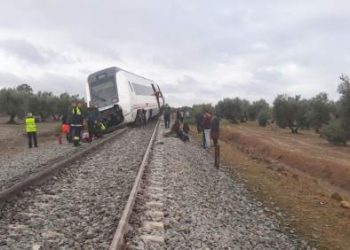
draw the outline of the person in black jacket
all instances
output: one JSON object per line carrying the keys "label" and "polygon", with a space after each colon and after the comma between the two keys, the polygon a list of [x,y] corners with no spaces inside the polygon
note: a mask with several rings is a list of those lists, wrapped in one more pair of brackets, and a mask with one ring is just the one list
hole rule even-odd
{"label": "person in black jacket", "polygon": [[83,126],[83,122],[84,120],[83,115],[82,104],[80,103],[73,102],[72,105],[71,116],[70,121],[70,125],[71,137],[75,146],[79,146],[80,145],[81,133]]}
{"label": "person in black jacket", "polygon": [[190,141],[189,136],[190,128],[188,123],[189,122],[185,120],[183,124],[183,140],[184,142],[189,141]]}
{"label": "person in black jacket", "polygon": [[93,136],[97,136],[98,132],[99,134],[99,130],[100,114],[98,108],[93,104],[95,103],[90,102],[90,104],[88,108],[87,109],[87,121],[89,136],[89,142],[91,142],[93,137]]}
{"label": "person in black jacket", "polygon": [[202,133],[202,147],[205,148],[205,136],[203,131],[202,122],[204,113],[202,112],[198,113],[197,112],[196,117],[197,131],[198,135],[200,133]]}
{"label": "person in black jacket", "polygon": [[164,118],[165,128],[169,128],[170,126],[170,118],[171,114],[170,109],[169,107],[166,107],[164,111]]}
{"label": "person in black jacket", "polygon": [[214,146],[217,146],[218,144],[219,135],[220,125],[220,120],[217,116],[217,115],[214,114],[214,116],[212,120],[211,127],[211,137],[213,141]]}

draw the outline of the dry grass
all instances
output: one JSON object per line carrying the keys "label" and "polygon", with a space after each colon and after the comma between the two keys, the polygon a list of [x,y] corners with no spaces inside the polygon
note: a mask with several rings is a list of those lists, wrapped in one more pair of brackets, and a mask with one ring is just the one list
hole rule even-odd
{"label": "dry grass", "polygon": [[[11,125],[0,123],[0,154],[6,155],[13,154],[21,150],[22,148],[27,147],[27,140],[25,132],[24,125],[22,124],[15,125]],[[60,126],[60,122],[47,122],[43,123],[37,123],[38,131],[38,137],[39,145],[44,142],[52,140],[56,140],[55,135],[59,126]]]}
{"label": "dry grass", "polygon": [[350,147],[333,146],[328,144],[325,140],[318,135],[309,131],[304,131],[298,135],[291,134],[288,130],[263,128],[251,123],[240,125],[228,125],[223,127],[221,137],[226,142],[238,145],[242,151],[259,158],[272,161],[277,161],[290,167],[306,173],[314,177],[328,182],[345,190],[350,191]]}

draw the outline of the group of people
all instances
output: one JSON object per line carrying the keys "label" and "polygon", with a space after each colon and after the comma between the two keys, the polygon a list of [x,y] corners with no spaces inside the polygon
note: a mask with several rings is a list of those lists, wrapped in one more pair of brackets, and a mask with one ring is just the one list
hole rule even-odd
{"label": "group of people", "polygon": [[200,113],[196,116],[197,130],[198,133],[202,133],[202,144],[203,148],[208,149],[210,148],[210,142],[212,138],[215,148],[218,144],[220,122],[219,118],[214,114],[213,116],[208,110],[204,111],[206,112]]}
{"label": "group of people", "polygon": [[[171,128],[170,133],[175,133],[175,135],[185,142],[188,142],[190,139],[189,135],[190,129],[189,122],[188,124],[189,113],[188,111],[184,112],[179,110],[177,110],[175,114],[175,121]],[[164,117],[165,128],[169,128],[172,114],[170,109],[169,107],[165,108],[163,115]]]}
{"label": "group of people", "polygon": [[[218,145],[219,134],[220,120],[213,112],[213,114],[207,110],[203,112],[196,115],[197,131],[198,133],[202,133],[202,144],[203,148],[208,149],[210,148],[210,143],[212,138],[214,147]],[[172,114],[175,114],[175,121],[173,124],[169,133],[174,133],[178,137],[185,142],[190,140],[189,134],[190,130],[189,121],[189,111],[182,111],[178,110]],[[163,114],[164,118],[165,128],[169,128],[172,115],[170,108],[166,108]]]}
{"label": "group of people", "polygon": [[[71,112],[63,116],[62,123],[62,131],[66,136],[68,142],[73,143],[74,146],[79,146],[82,139],[88,142],[92,142],[93,138],[97,138],[101,137],[104,130],[106,129],[104,124],[102,122],[100,114],[97,107],[91,102],[88,108],[84,109],[83,107],[83,103],[79,102],[80,103],[72,102]],[[83,132],[85,125],[87,125],[87,132]]]}
{"label": "group of people", "polygon": [[[61,132],[66,135],[66,138],[69,143],[73,143],[74,146],[79,146],[82,139],[88,142],[92,142],[93,138],[97,138],[101,137],[103,133],[106,128],[103,122],[100,114],[97,107],[91,102],[90,105],[87,109],[82,102],[73,102],[70,110],[63,115],[62,120]],[[28,113],[25,119],[25,129],[27,134],[28,140],[28,144],[29,148],[36,147],[38,147],[37,134],[37,129],[36,122],[35,118],[32,113]],[[87,131],[84,132],[84,127],[87,127]]]}

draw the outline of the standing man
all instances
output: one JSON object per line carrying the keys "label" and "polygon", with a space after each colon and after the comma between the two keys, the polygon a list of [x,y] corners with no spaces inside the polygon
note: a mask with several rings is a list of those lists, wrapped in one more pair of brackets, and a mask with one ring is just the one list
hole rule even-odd
{"label": "standing man", "polygon": [[184,113],[184,119],[185,121],[189,121],[190,115],[190,113],[187,109]]}
{"label": "standing man", "polygon": [[165,128],[169,128],[170,126],[170,118],[171,114],[170,109],[169,107],[166,107],[164,112],[164,116]]}
{"label": "standing man", "polygon": [[176,113],[176,120],[180,121],[182,124],[183,120],[183,115],[182,117],[183,112],[179,110],[177,110]]}
{"label": "standing man", "polygon": [[28,138],[28,144],[29,148],[32,148],[32,142],[34,142],[34,146],[37,147],[38,147],[37,142],[37,128],[36,126],[35,119],[32,114],[33,113],[28,113],[27,117],[25,120],[25,127]]}
{"label": "standing man", "polygon": [[214,112],[213,120],[212,118],[211,131],[211,138],[213,139],[213,143],[215,147],[218,145],[219,134],[220,120]]}
{"label": "standing man", "polygon": [[197,113],[196,116],[197,134],[202,133],[202,147],[205,148],[205,139],[204,132],[202,126],[202,122],[204,113],[202,111],[201,113]]}
{"label": "standing man", "polygon": [[98,131],[98,127],[100,120],[100,115],[98,109],[94,104],[93,102],[90,102],[90,104],[88,108],[87,109],[87,121],[89,136],[89,142],[91,142],[93,137],[93,136],[97,136]]}
{"label": "standing man", "polygon": [[82,108],[81,110],[82,105],[80,102],[77,106],[77,103],[73,101],[72,106],[73,107],[72,109],[70,127],[71,135],[73,140],[74,146],[78,146],[80,145],[81,131],[83,127],[83,119]]}
{"label": "standing man", "polygon": [[202,127],[204,132],[205,142],[205,148],[208,149],[209,149],[210,145],[210,133],[211,127],[212,117],[208,110],[206,110],[203,117],[202,122]]}

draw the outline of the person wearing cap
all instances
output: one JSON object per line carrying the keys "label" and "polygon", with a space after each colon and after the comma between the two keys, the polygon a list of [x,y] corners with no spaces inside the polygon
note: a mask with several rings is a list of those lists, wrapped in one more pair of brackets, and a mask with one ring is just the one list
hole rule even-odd
{"label": "person wearing cap", "polygon": [[33,113],[28,113],[26,118],[25,121],[25,128],[28,138],[28,144],[29,148],[32,148],[32,143],[34,143],[34,147],[38,147],[37,140],[37,129],[35,121],[35,119],[32,114]]}

